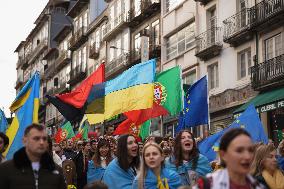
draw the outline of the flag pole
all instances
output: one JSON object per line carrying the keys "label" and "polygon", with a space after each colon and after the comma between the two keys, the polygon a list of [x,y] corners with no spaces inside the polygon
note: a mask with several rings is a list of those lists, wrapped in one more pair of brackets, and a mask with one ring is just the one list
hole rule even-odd
{"label": "flag pole", "polygon": [[160,132],[161,137],[163,137],[163,116],[160,116],[161,123],[160,126],[161,127]]}
{"label": "flag pole", "polygon": [[208,133],[210,131],[211,127],[210,121],[210,117],[209,102],[209,95],[208,80],[208,74],[206,75],[207,89],[207,99],[208,113]]}

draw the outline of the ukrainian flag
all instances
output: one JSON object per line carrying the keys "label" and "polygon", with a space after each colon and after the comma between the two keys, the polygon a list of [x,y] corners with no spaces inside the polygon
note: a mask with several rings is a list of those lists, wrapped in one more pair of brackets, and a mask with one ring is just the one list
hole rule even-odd
{"label": "ukrainian flag", "polygon": [[9,128],[7,129],[6,134],[9,137],[10,143],[7,149],[4,153],[7,159],[12,159],[15,152],[23,146],[22,140],[26,127],[33,123],[38,123],[39,96],[40,82],[40,77],[37,71],[28,81],[16,97],[16,98],[10,107],[11,112],[15,112],[15,116]]}
{"label": "ukrainian flag", "polygon": [[[101,86],[104,90],[99,90],[91,91],[89,97],[96,98],[93,101],[89,99],[87,100],[92,102],[88,105],[86,112],[89,124],[94,124],[99,123],[116,115],[133,110],[137,110],[150,108],[153,106],[154,86],[154,82],[156,66],[156,61],[157,60],[153,59],[143,63],[137,64],[127,70],[117,77],[112,80],[106,82]],[[103,104],[104,113],[92,113],[95,109],[99,107],[98,103],[99,104]],[[99,96],[104,96],[103,99],[96,99]],[[94,93],[103,93],[101,94],[92,94]]]}

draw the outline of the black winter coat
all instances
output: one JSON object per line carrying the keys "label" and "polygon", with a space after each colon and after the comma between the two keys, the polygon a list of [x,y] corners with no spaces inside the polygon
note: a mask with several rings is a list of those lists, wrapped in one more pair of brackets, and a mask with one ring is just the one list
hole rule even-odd
{"label": "black winter coat", "polygon": [[28,157],[26,153],[25,148],[22,148],[16,152],[13,159],[0,164],[0,188],[3,189],[62,189],[66,189],[66,184],[62,172],[61,168],[54,163],[52,157],[47,153],[43,154],[40,163],[40,168],[38,172],[38,187],[36,187],[36,180],[32,169],[31,162]]}

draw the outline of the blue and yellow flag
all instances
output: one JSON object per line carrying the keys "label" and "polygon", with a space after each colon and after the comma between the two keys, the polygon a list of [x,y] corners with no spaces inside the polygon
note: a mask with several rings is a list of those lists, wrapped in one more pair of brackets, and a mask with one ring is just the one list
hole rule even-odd
{"label": "blue and yellow flag", "polygon": [[7,129],[6,134],[9,137],[10,143],[7,149],[4,153],[7,159],[12,159],[14,153],[23,146],[22,140],[26,127],[33,123],[38,123],[39,96],[40,82],[40,77],[37,71],[29,80],[18,94],[16,98],[10,107],[11,112],[15,112],[15,116],[9,128]]}
{"label": "blue and yellow flag", "polygon": [[210,136],[202,141],[199,145],[199,149],[201,154],[205,155],[208,159],[209,161],[213,161],[216,157],[216,151],[218,151],[218,149],[221,137],[223,136],[225,132],[232,128],[242,128],[246,130],[251,136],[253,142],[262,142],[266,144],[268,143],[268,138],[266,133],[265,132],[260,119],[259,118],[258,114],[254,106],[251,104],[232,124],[223,130]]}
{"label": "blue and yellow flag", "polygon": [[5,132],[7,128],[8,124],[8,123],[4,113],[0,108],[0,132],[6,133]]}
{"label": "blue and yellow flag", "polygon": [[[89,104],[86,111],[89,124],[94,124],[99,123],[114,116],[128,111],[144,109],[150,108],[153,106],[154,90],[154,82],[156,65],[156,61],[157,60],[153,59],[143,63],[137,64],[125,71],[117,77],[111,80],[99,85],[96,90],[92,90],[89,96],[88,100]],[[96,113],[96,109],[102,106],[98,104],[104,105],[101,109],[105,110],[101,113]],[[97,99],[102,96],[104,98]]]}

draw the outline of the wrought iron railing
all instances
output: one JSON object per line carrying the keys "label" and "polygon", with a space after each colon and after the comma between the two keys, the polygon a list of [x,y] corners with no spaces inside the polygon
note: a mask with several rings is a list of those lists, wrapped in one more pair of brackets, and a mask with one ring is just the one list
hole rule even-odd
{"label": "wrought iron railing", "polygon": [[85,35],[86,27],[83,26],[77,30],[73,35],[69,41],[69,47],[72,47],[76,45],[77,43],[81,38],[82,37]]}
{"label": "wrought iron railing", "polygon": [[253,88],[258,88],[280,80],[280,79],[284,79],[284,54],[281,55],[276,57],[251,67],[251,79]]}
{"label": "wrought iron railing", "polygon": [[151,11],[151,6],[158,5],[160,4],[160,0],[142,0],[140,6],[138,7],[134,7],[129,10],[129,19],[131,20],[138,16],[143,14],[144,13]]}
{"label": "wrought iron railing", "polygon": [[121,13],[121,14],[112,20],[110,21],[109,22],[103,30],[102,33],[103,33],[103,37],[107,36],[109,34],[114,30],[124,23],[128,23],[129,21],[129,15],[126,13]]}
{"label": "wrought iron railing", "polygon": [[70,51],[66,50],[61,50],[60,52],[59,50],[59,55],[55,62],[56,67],[59,69],[61,69],[65,64],[63,63],[67,60],[71,59],[71,55]]}
{"label": "wrought iron railing", "polygon": [[125,66],[129,64],[129,53],[124,53],[122,54],[118,57],[110,62],[106,65],[106,69],[105,67],[107,73],[110,73],[114,71],[119,69],[121,66]]}
{"label": "wrought iron railing", "polygon": [[130,59],[132,63],[137,61],[141,59],[141,49],[139,48],[131,51],[130,52]]}
{"label": "wrought iron railing", "polygon": [[245,30],[262,23],[263,22],[270,19],[273,16],[278,14],[282,11],[284,11],[284,0],[264,0],[250,8],[247,8],[242,10],[236,14],[228,18],[223,21],[224,25],[224,40],[225,40]]}
{"label": "wrought iron railing", "polygon": [[284,0],[264,0],[262,1],[251,8],[251,11],[253,15],[251,17],[252,21],[251,19],[252,24],[257,24],[266,20],[284,10]]}
{"label": "wrought iron railing", "polygon": [[223,21],[224,25],[224,40],[225,40],[238,33],[241,32],[249,27],[251,23],[251,10],[249,9],[243,9],[243,10],[232,16],[228,18]]}
{"label": "wrought iron railing", "polygon": [[213,27],[211,28],[197,36],[196,38],[197,42],[196,45],[197,51],[196,49],[198,55],[199,51],[200,52],[205,50],[215,45],[221,46],[222,45],[221,36],[221,28],[219,27]]}
{"label": "wrought iron railing", "polygon": [[85,75],[86,73],[86,67],[85,69],[81,66],[83,65],[78,65],[80,66],[77,66],[73,69],[71,70],[70,75],[70,80],[74,80],[75,79],[83,74]]}
{"label": "wrought iron railing", "polygon": [[55,88],[54,93],[57,94],[58,94],[64,91],[67,91],[68,89],[67,84],[66,86],[67,82],[66,81],[62,82],[63,81],[59,82],[57,87]]}
{"label": "wrought iron railing", "polygon": [[89,53],[89,57],[92,58],[97,58],[99,55],[99,47],[97,42],[93,42],[90,47]]}
{"label": "wrought iron railing", "polygon": [[28,62],[32,62],[39,54],[44,48],[47,48],[48,42],[47,44],[47,40],[46,38],[42,40],[41,40],[39,44],[31,51],[29,53],[26,57],[28,61]]}

